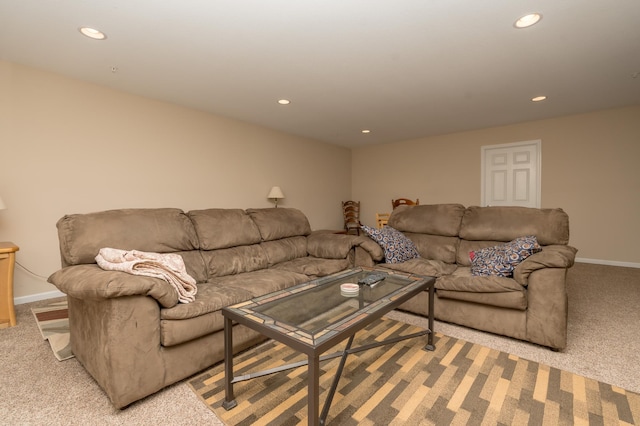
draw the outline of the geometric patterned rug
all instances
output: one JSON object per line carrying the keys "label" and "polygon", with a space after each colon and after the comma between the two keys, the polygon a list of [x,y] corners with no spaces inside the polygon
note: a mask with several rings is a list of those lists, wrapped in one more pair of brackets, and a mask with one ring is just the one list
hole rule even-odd
{"label": "geometric patterned rug", "polygon": [[55,302],[43,307],[32,308],[38,327],[44,339],[49,341],[55,357],[60,361],[75,357],[71,351],[67,300],[59,302]]}
{"label": "geometric patterned rug", "polygon": [[[424,351],[425,338],[412,339],[349,355],[328,416],[328,424],[341,425],[462,425],[471,424],[510,425],[533,424],[537,425],[610,424],[640,425],[640,395],[623,389],[479,345],[435,333],[436,351]],[[238,406],[228,412],[221,406],[224,396],[224,364],[220,364],[188,381],[193,391],[226,425],[283,425],[306,424],[307,409],[306,366],[234,384],[234,392]],[[235,375],[267,369],[307,358],[276,341],[268,341],[233,358]],[[357,334],[353,346],[419,331],[418,327],[383,318]],[[320,400],[321,409],[339,359],[335,358],[321,363]],[[326,353],[343,348],[344,343]]]}

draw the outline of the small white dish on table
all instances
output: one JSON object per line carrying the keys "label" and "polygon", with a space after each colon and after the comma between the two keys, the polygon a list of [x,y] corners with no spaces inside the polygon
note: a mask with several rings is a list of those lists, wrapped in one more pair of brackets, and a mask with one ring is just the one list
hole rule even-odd
{"label": "small white dish on table", "polygon": [[359,293],[359,285],[354,283],[344,283],[340,285],[341,293],[343,296],[348,297],[353,297],[358,295]]}

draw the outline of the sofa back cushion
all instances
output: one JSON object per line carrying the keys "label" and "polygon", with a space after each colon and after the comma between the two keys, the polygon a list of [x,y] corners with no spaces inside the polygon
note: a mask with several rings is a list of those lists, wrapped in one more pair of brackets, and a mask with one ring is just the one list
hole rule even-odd
{"label": "sofa back cushion", "polygon": [[522,236],[535,235],[540,245],[549,245],[556,244],[567,245],[569,241],[569,221],[568,216],[561,208],[547,209],[541,209],[511,206],[501,207],[475,207],[467,207],[463,217],[459,235],[463,240],[476,241],[508,242]]}
{"label": "sofa back cushion", "polygon": [[406,232],[405,235],[413,241],[421,257],[426,259],[437,260],[451,264],[456,264],[456,256],[459,240],[457,237],[453,237],[414,233]]}
{"label": "sofa back cushion", "polygon": [[259,243],[251,245],[240,246],[222,249],[202,251],[202,257],[206,266],[208,278],[225,276],[264,269],[268,268],[268,260],[265,252]]}
{"label": "sofa back cushion", "polygon": [[212,250],[245,245],[258,244],[261,240],[261,235],[256,225],[246,212],[240,209],[208,209],[204,210],[196,210],[186,213],[193,222],[199,240],[201,250]]}
{"label": "sofa back cushion", "polygon": [[269,267],[283,262],[307,256],[307,238],[303,236],[296,236],[282,239],[262,242],[261,245],[267,257]]}
{"label": "sofa back cushion", "polygon": [[388,225],[403,233],[407,232],[421,234],[425,234],[454,237],[458,236],[459,231],[462,218],[465,211],[465,207],[459,204],[441,204],[437,205],[400,206],[394,209],[388,221]]}
{"label": "sofa back cushion", "polygon": [[[156,209],[123,209],[84,214],[65,215],[57,223],[60,246],[62,266],[95,263],[95,257],[101,248],[109,247],[126,250],[135,250],[160,253],[169,253],[194,250],[198,249],[198,239],[193,224],[182,210],[173,208],[158,208]],[[187,265],[187,271],[202,267],[201,260],[199,265]]]}
{"label": "sofa back cushion", "polygon": [[248,209],[247,212],[258,228],[263,241],[269,241],[296,236],[308,236],[311,232],[311,228],[307,218],[300,210],[289,208],[267,208],[265,209]]}

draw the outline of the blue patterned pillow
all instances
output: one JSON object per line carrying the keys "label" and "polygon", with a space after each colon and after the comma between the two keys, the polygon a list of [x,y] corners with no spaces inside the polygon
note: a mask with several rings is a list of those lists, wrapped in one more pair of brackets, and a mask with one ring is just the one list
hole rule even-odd
{"label": "blue patterned pillow", "polygon": [[505,277],[509,277],[513,276],[513,271],[518,264],[531,255],[542,250],[535,236],[524,236],[516,239],[508,243],[502,245],[485,248],[477,251],[473,251],[469,253],[471,261],[471,271],[472,275],[481,276],[488,276],[492,275]]}
{"label": "blue patterned pillow", "polygon": [[420,257],[417,249],[415,245],[412,241],[399,231],[386,225],[382,229],[378,229],[364,225],[360,227],[366,234],[380,245],[383,249],[386,263],[401,263],[411,259]]}

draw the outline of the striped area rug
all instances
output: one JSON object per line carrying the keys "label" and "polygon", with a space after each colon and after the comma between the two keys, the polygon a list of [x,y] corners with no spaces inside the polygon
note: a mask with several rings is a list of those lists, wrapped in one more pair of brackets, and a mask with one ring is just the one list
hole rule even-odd
{"label": "striped area rug", "polygon": [[43,339],[48,340],[55,357],[60,361],[75,357],[71,351],[68,312],[68,305],[66,300],[58,302],[55,302],[43,307],[31,308],[35,317],[37,325],[42,335]]}
{"label": "striped area rug", "polygon": [[[328,423],[338,425],[463,425],[470,424],[505,425],[640,424],[640,395],[623,389],[505,353],[436,333],[436,351],[424,351],[425,338],[413,339],[350,355],[328,416]],[[190,380],[189,385],[204,403],[227,425],[283,425],[306,424],[307,405],[306,366],[234,385],[237,407],[227,412],[221,405],[224,398],[224,366],[220,364]],[[234,361],[235,375],[262,370],[305,358],[280,343],[269,341],[237,356]],[[354,346],[399,335],[411,334],[419,328],[389,319],[381,319],[357,334]],[[321,407],[338,363],[337,358],[321,364]]]}

